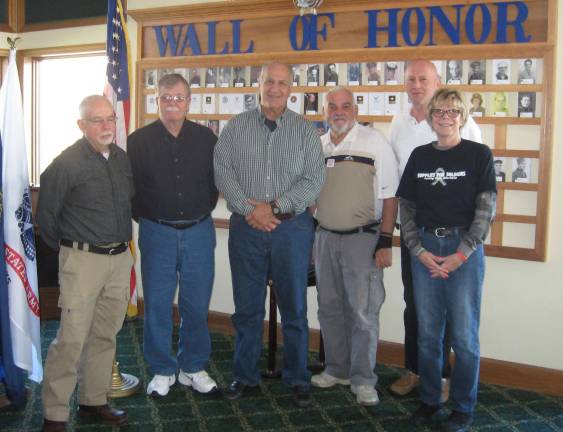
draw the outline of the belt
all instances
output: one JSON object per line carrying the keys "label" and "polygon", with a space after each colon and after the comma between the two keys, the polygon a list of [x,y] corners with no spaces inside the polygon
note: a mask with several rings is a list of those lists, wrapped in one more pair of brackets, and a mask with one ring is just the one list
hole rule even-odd
{"label": "belt", "polygon": [[287,220],[293,218],[295,215],[295,213],[291,212],[287,213],[276,214],[274,215],[277,219],[282,220]]}
{"label": "belt", "polygon": [[97,254],[108,255],[116,255],[122,253],[128,249],[128,242],[121,243],[116,246],[112,247],[103,247],[97,246],[82,242],[68,240],[66,239],[60,239],[60,245],[71,248]]}
{"label": "belt", "polygon": [[430,233],[434,235],[439,238],[449,237],[450,236],[459,234],[462,231],[467,231],[467,227],[422,227],[423,232]]}
{"label": "belt", "polygon": [[147,218],[149,220],[155,223],[167,226],[176,229],[181,230],[189,228],[202,222],[207,219],[211,215],[207,214],[197,219],[188,221],[183,221],[177,222],[159,219]]}
{"label": "belt", "polygon": [[330,229],[320,226],[320,228],[324,230],[335,234],[346,235],[354,234],[363,232],[376,234],[378,232],[377,228],[381,222],[374,222],[369,224],[356,228],[348,230],[334,230]]}

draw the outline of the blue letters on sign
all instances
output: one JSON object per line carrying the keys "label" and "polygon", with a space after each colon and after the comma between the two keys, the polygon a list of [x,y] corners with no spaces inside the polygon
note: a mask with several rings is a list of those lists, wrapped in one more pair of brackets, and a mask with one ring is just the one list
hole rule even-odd
{"label": "blue letters on sign", "polygon": [[453,44],[460,44],[460,21],[461,9],[465,6],[461,5],[455,5],[453,6],[456,10],[456,21],[455,26],[450,20],[441,7],[434,6],[428,8],[430,12],[430,19],[429,40],[428,45],[435,45],[434,38],[434,21],[437,20],[442,28],[446,33]]}
{"label": "blue letters on sign", "polygon": [[[481,44],[487,42],[492,30],[492,19],[491,8],[496,7],[497,34],[494,43],[508,43],[512,41],[523,43],[531,41],[531,36],[526,33],[524,25],[528,17],[528,7],[524,1],[513,1],[490,4],[460,4],[447,6],[448,9],[453,8],[456,17],[451,20],[444,6],[431,6],[424,8],[417,7],[402,9],[397,8],[365,11],[368,17],[368,31],[366,48],[379,48],[378,38],[379,34],[386,34],[387,43],[384,47],[399,47],[398,36],[401,36],[405,44],[409,46],[418,46],[424,43],[428,45],[436,45],[435,34],[435,28],[436,22],[455,46],[462,42],[462,36],[466,37],[467,41],[472,44]],[[514,38],[510,39],[508,33],[510,27],[513,31]],[[465,14],[465,27],[462,26],[462,14]],[[515,10],[517,16],[509,21],[509,15],[514,15]],[[400,30],[398,26],[400,18]]]}
{"label": "blue letters on sign", "polygon": [[[483,44],[487,39],[491,31],[492,22],[492,18],[489,9],[483,4],[477,4],[470,6],[466,16],[466,34],[468,39],[470,43],[475,44]],[[481,37],[477,38],[475,30],[475,15],[478,9],[481,13],[482,24],[481,27]]]}
{"label": "blue letters on sign", "polygon": [[386,9],[382,12],[386,12],[388,17],[388,26],[384,27],[378,27],[377,22],[378,14],[381,10],[370,10],[365,12],[368,14],[368,42],[365,48],[378,48],[377,39],[377,32],[387,32],[388,36],[388,43],[386,47],[398,47],[397,38],[397,28],[398,14],[401,9]]}
{"label": "blue letters on sign", "polygon": [[[226,41],[221,51],[217,53],[216,44],[217,22],[210,22],[206,23],[208,36],[208,51],[203,53],[200,45],[196,28],[193,23],[174,26],[170,25],[153,27],[155,34],[160,56],[163,57],[167,55],[168,49],[171,56],[180,56],[189,55],[198,56],[203,54],[207,55],[220,54],[232,54],[251,53],[254,49],[254,41],[250,41],[248,46],[244,52],[241,48],[241,26],[242,20],[231,20],[232,50],[229,43]],[[185,52],[189,47],[190,53]]]}
{"label": "blue letters on sign", "polygon": [[[436,45],[436,37],[437,29],[444,33],[452,44],[457,45],[461,43],[480,44],[486,43],[490,39],[493,20],[497,23],[496,37],[493,42],[499,44],[512,42],[523,43],[530,42],[533,37],[524,30],[529,12],[525,1],[505,1],[494,3],[480,3],[404,8],[396,8],[367,10],[367,43],[364,48],[379,48],[378,36],[387,41],[385,47],[398,47],[402,44],[407,46]],[[206,23],[153,26],[160,56],[217,55],[250,53],[254,52],[254,41],[250,40],[245,50],[241,46],[243,20],[232,20],[227,23],[212,21]],[[335,13],[323,13],[316,15],[294,16],[289,26],[289,42],[294,51],[319,50],[319,42],[328,40],[328,28],[335,28]],[[217,26],[230,24],[232,40],[225,42],[222,47],[217,48]],[[207,26],[207,53],[200,45],[196,26]]]}
{"label": "blue letters on sign", "polygon": [[[420,45],[424,37],[426,30],[426,23],[424,15],[420,8],[411,8],[406,11],[403,17],[402,22],[402,32],[406,43],[410,46],[416,46]],[[417,33],[416,38],[413,42],[410,35],[410,19],[413,12],[416,14],[417,18],[417,27],[416,25]]]}
{"label": "blue letters on sign", "polygon": [[[524,42],[529,42],[531,39],[531,35],[526,35],[523,25],[528,16],[528,9],[526,4],[520,1],[515,2],[499,3],[494,4],[498,8],[497,17],[497,26],[498,28],[495,43],[508,43],[509,41],[507,37],[507,30],[508,26],[512,26],[514,29],[516,41],[521,43]],[[517,9],[517,15],[515,19],[511,21],[508,21],[508,8],[514,5]]]}
{"label": "blue letters on sign", "polygon": [[[177,56],[177,48],[181,31],[182,27],[181,25],[178,34],[178,39],[176,36],[174,30],[174,26],[170,25],[166,26],[162,26],[154,27],[157,43],[159,48],[159,52],[161,57],[165,56],[168,46],[170,46],[170,51],[172,56]],[[166,28],[167,37],[165,38],[163,34],[163,28]]]}
{"label": "blue letters on sign", "polygon": [[[318,41],[317,36],[320,35],[325,42],[327,38],[327,25],[324,23],[319,31],[318,26],[318,19],[324,17],[328,18],[332,29],[335,26],[334,13],[323,13],[325,14],[311,15],[295,16],[291,22],[289,30],[289,38],[292,48],[297,51],[310,50],[318,50]],[[301,43],[297,42],[298,24],[301,24]]]}

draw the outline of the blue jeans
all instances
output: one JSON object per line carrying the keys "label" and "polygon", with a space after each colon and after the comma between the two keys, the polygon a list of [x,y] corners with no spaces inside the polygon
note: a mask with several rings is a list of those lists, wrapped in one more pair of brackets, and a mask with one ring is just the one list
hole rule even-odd
{"label": "blue jeans", "polygon": [[[476,402],[478,385],[480,352],[479,343],[480,310],[484,273],[484,256],[482,244],[470,256],[466,263],[461,266],[446,279],[432,279],[428,270],[416,257],[411,257],[413,276],[415,302],[418,321],[418,368],[421,380],[420,393],[422,401],[429,405],[436,405],[440,403],[443,360],[443,342],[447,316],[451,344],[455,354],[455,364],[452,370],[450,396],[454,410],[466,413],[472,412]],[[460,242],[462,233],[438,239],[434,234],[419,230],[419,236],[425,249],[438,256],[446,256],[456,252]]]}
{"label": "blue jeans", "polygon": [[[145,310],[143,343],[144,357],[152,374],[169,375],[176,373],[178,367],[189,374],[204,369],[211,352],[211,343],[207,322],[208,312],[214,277],[214,250],[216,242],[214,225],[211,217],[188,229],[179,230],[141,218],[139,228],[139,246],[141,253],[141,264]],[[179,337],[177,359],[172,354],[173,314],[173,302],[179,282],[178,306],[180,317]]]}
{"label": "blue jeans", "polygon": [[229,254],[231,267],[235,308],[232,321],[236,331],[233,373],[233,379],[252,386],[260,382],[261,376],[257,366],[261,354],[267,278],[271,273],[278,306],[281,313],[284,347],[282,381],[289,386],[310,385],[310,374],[307,368],[308,330],[306,293],[307,287],[307,273],[309,265],[314,234],[312,217],[307,211],[295,217],[284,221],[270,234],[254,229],[248,225],[243,216],[236,214],[231,215],[229,237]]}

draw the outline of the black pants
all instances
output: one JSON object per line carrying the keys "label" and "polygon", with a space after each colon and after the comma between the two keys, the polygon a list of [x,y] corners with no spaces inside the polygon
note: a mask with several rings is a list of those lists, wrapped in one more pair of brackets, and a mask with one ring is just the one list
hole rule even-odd
{"label": "black pants", "polygon": [[[417,342],[418,336],[418,328],[417,317],[414,299],[414,292],[411,265],[411,254],[401,238],[401,267],[402,279],[404,287],[404,297],[405,305],[404,316],[405,338],[404,344],[405,354],[405,368],[418,375],[418,346]],[[451,373],[451,367],[449,361],[449,355],[451,348],[448,325],[446,324],[443,351],[443,364],[442,377],[449,377]]]}

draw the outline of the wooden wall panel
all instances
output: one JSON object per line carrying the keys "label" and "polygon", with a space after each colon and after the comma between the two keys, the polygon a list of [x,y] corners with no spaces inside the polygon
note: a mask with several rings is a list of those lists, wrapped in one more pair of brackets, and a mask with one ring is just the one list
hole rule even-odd
{"label": "wooden wall panel", "polygon": [[[130,15],[139,23],[136,97],[138,126],[156,119],[156,115],[145,112],[145,99],[155,88],[145,88],[144,75],[146,70],[200,67],[260,65],[273,60],[294,64],[406,61],[421,58],[430,60],[485,59],[490,63],[494,59],[512,59],[535,58],[542,63],[542,74],[535,84],[520,84],[514,76],[510,84],[487,83],[482,85],[459,84],[454,86],[463,92],[506,93],[534,92],[541,96],[541,106],[536,106],[536,115],[530,118],[518,117],[515,111],[504,117],[492,115],[475,119],[477,123],[493,128],[495,157],[517,158],[522,157],[533,159],[538,171],[537,182],[521,183],[508,181],[498,184],[498,213],[486,251],[488,255],[527,260],[546,260],[547,223],[553,123],[553,98],[548,96],[553,92],[555,75],[553,56],[556,28],[557,0],[527,0],[510,2],[491,0],[467,0],[456,3],[449,0],[407,0],[385,1],[356,0],[352,2],[326,0],[318,11],[318,17],[299,18],[297,10],[286,0],[237,0],[225,2],[130,11]],[[416,39],[419,18],[428,24],[432,6],[441,8],[447,19],[453,22],[458,9],[463,23],[469,10],[479,8],[486,9],[492,13],[491,32],[483,43],[471,43],[464,23],[461,27],[459,44],[451,43],[452,31],[447,31],[435,18],[433,38],[429,34],[428,25],[419,46],[408,46],[407,41]],[[536,214],[504,214],[507,190],[536,192],[537,202],[529,203],[537,208]],[[514,247],[505,238],[507,230],[503,230],[503,223],[521,223],[535,226],[534,247]],[[377,43],[370,46],[370,18],[375,17],[374,9],[379,10],[376,25],[386,26],[390,12],[384,9],[397,9],[397,45],[388,47],[388,32],[379,32]],[[509,140],[511,126],[536,128],[538,146],[512,145]],[[513,25],[508,24],[505,43],[497,43],[497,36],[502,33],[502,20],[497,20],[498,10],[507,9],[506,22],[516,21],[524,9],[528,15],[520,28],[525,41],[518,37]],[[303,29],[317,19],[317,32],[326,25],[326,37],[316,37],[317,49],[313,49],[312,38],[308,38],[308,45],[302,51]],[[194,94],[255,93],[256,88],[193,88]],[[365,85],[354,86],[354,92],[404,92],[403,84],[372,86]],[[195,121],[227,120],[232,116],[218,111],[207,114],[195,114],[188,116]],[[162,52],[156,37],[168,38],[169,28],[177,48]],[[302,84],[291,89],[297,93],[315,92],[320,93],[328,91],[328,86],[308,87]],[[363,122],[391,122],[391,115],[362,115],[359,120]],[[482,15],[476,13],[474,24],[467,27],[479,33],[483,27]],[[321,111],[306,117],[312,121],[323,121]],[[194,55],[193,45],[197,41],[200,55]],[[293,20],[299,23],[295,32],[290,31]],[[233,43],[238,43],[241,49],[233,54]],[[215,40],[214,47],[209,46],[209,37]],[[401,20],[408,16],[404,28]],[[245,53],[252,43],[252,52]],[[224,54],[219,53],[228,44]],[[332,14],[333,23],[326,13]]]}

